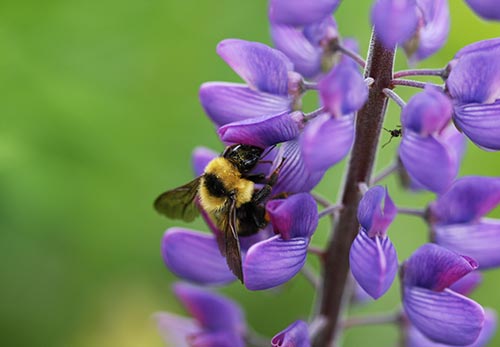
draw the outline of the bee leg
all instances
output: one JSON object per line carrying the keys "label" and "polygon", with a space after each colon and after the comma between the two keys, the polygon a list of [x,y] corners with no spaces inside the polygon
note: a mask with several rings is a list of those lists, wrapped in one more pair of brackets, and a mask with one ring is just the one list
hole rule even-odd
{"label": "bee leg", "polygon": [[383,148],[390,143],[393,137],[392,135],[389,140],[385,143],[382,145],[382,149]]}
{"label": "bee leg", "polygon": [[266,183],[263,188],[253,194],[252,201],[255,204],[259,204],[269,197],[272,191],[272,187],[276,182],[278,178],[280,169],[283,165],[285,158],[282,158],[282,160],[280,164],[273,172]]}
{"label": "bee leg", "polygon": [[266,178],[265,174],[252,174],[248,175],[242,176],[246,179],[251,181],[255,183],[264,183],[266,182]]}

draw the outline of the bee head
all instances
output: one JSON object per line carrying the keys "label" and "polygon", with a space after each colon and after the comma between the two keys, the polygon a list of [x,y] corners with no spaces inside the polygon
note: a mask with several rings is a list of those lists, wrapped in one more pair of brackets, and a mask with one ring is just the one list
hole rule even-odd
{"label": "bee head", "polygon": [[241,144],[238,144],[227,147],[222,154],[222,157],[226,158],[230,162],[237,168],[239,172],[243,173],[247,173],[253,169],[257,164],[263,152],[262,148],[254,146]]}

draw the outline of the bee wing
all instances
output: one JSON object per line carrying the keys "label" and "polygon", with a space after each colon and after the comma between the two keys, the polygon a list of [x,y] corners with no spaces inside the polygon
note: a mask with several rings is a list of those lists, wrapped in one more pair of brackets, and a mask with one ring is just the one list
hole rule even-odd
{"label": "bee wing", "polygon": [[186,184],[163,193],[155,200],[154,205],[157,212],[164,215],[169,218],[176,219],[181,219],[188,222],[193,220],[198,216],[199,211],[195,203],[195,200],[198,190],[200,184],[201,176]]}
{"label": "bee wing", "polygon": [[228,199],[227,218],[221,218],[220,224],[223,234],[223,240],[219,240],[219,248],[221,249],[221,253],[225,256],[228,266],[235,276],[244,284],[243,276],[241,254],[238,234],[236,228],[237,221],[236,216],[236,201],[233,199]]}

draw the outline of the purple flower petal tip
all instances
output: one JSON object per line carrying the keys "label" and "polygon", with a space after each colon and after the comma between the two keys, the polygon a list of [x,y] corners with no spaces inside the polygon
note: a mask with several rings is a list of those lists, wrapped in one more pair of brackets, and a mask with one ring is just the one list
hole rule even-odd
{"label": "purple flower petal tip", "polygon": [[209,117],[216,125],[221,126],[229,123],[251,118],[259,117],[265,115],[271,115],[283,113],[290,110],[290,101],[288,96],[276,95],[259,91],[251,88],[244,84],[219,82],[208,82],[201,85],[199,93],[200,101],[206,113]]}
{"label": "purple flower petal tip", "polygon": [[[460,162],[457,154],[453,152],[454,148],[445,144],[442,140],[433,136],[422,136],[408,129],[403,136],[398,152],[401,162],[412,180],[419,186],[434,192],[443,193],[450,187],[458,172]],[[428,167],[435,167],[437,170],[429,170]]]}
{"label": "purple flower petal tip", "polygon": [[358,219],[362,227],[369,237],[379,236],[384,237],[386,236],[386,230],[395,217],[397,212],[396,208],[388,193],[387,189],[381,186],[374,186],[367,191],[362,198],[358,207]]}
{"label": "purple flower petal tip", "polygon": [[178,283],[174,285],[174,291],[189,312],[200,324],[204,328],[212,331],[223,330],[234,330],[244,332],[245,326],[245,321],[243,313],[239,306],[231,300],[220,295],[214,293],[206,289],[185,283]]}
{"label": "purple flower petal tip", "polygon": [[318,224],[318,218],[317,205],[313,197],[307,193],[300,193],[291,196],[285,199],[274,199],[269,201],[266,205],[266,209],[268,213],[275,232],[280,234],[284,240],[289,240],[293,238],[300,237],[309,238],[314,232]]}
{"label": "purple flower petal tip", "polygon": [[429,206],[431,217],[431,221],[436,224],[453,224],[466,223],[476,221],[497,206],[500,202],[500,178],[494,177],[466,176],[455,181],[448,190]]}
{"label": "purple flower petal tip", "polygon": [[441,131],[450,122],[453,110],[452,104],[450,99],[438,89],[427,85],[424,91],[413,96],[408,103],[403,109],[401,114],[402,124],[405,129],[407,128],[422,135],[427,135]]}
{"label": "purple flower petal tip", "polygon": [[398,269],[398,263],[396,251],[388,237],[384,237],[376,236],[371,238],[361,229],[351,247],[350,254],[350,264],[352,273],[357,282],[372,298],[377,299],[387,292],[394,280]]}
{"label": "purple flower petal tip", "polygon": [[489,20],[500,20],[500,7],[497,0],[465,0],[471,9],[477,14],[483,18]]}
{"label": "purple flower petal tip", "polygon": [[480,269],[482,270],[500,266],[500,220],[484,219],[479,222],[475,223],[456,224],[436,226],[433,231],[434,242],[442,246],[452,250],[459,254],[467,255],[475,259],[479,264]]}
{"label": "purple flower petal tip", "polygon": [[326,17],[332,14],[341,0],[317,0],[313,1],[293,0],[271,0],[269,7],[269,19],[274,23],[296,26],[301,26],[308,25],[321,20]]}
{"label": "purple flower petal tip", "polygon": [[271,347],[311,347],[307,323],[301,320],[298,320],[290,325],[284,330],[280,332],[273,337],[271,341]]}
{"label": "purple flower petal tip", "polygon": [[217,52],[235,72],[247,82],[252,87],[262,92],[286,96],[288,93],[288,71],[293,71],[293,65],[287,57],[281,52],[261,43],[235,39],[227,39],[220,42],[217,47]]}
{"label": "purple flower petal tip", "polygon": [[454,291],[465,296],[467,296],[471,293],[479,286],[482,281],[483,277],[480,271],[475,270],[471,272],[455,282],[449,288]]}
{"label": "purple flower petal tip", "polygon": [[278,235],[254,245],[248,250],[243,266],[243,270],[245,281],[245,286],[251,290],[262,290],[272,288],[285,283],[297,274],[303,266],[306,260],[308,243],[308,239],[301,237],[295,238],[288,240],[284,240]]}
{"label": "purple flower petal tip", "polygon": [[458,280],[469,273],[478,268],[478,263],[473,259],[469,257],[460,255],[443,247],[429,243],[422,246],[414,252],[412,256],[403,264],[403,269],[402,273],[404,285],[408,287],[419,287],[428,289],[436,292],[441,291],[450,286]]}
{"label": "purple flower petal tip", "polygon": [[[312,171],[324,171],[331,167],[343,159],[349,152],[352,146],[354,139],[354,116],[350,115],[337,118],[332,117],[328,114],[323,114],[308,122],[308,124],[304,129],[299,139],[304,161],[307,167]],[[317,149],[322,147],[322,151]]]}
{"label": "purple flower petal tip", "polygon": [[162,241],[162,256],[167,267],[174,273],[180,277],[193,282],[203,284],[223,284],[235,281],[235,277],[228,268],[225,260],[220,253],[216,240],[212,235],[204,234],[191,230],[179,228],[171,228],[166,231]]}
{"label": "purple flower petal tip", "polygon": [[401,44],[412,38],[416,31],[418,22],[417,9],[415,0],[377,0],[372,9],[371,15],[372,23],[374,24],[376,33],[387,48],[392,48],[397,44]]}
{"label": "purple flower petal tip", "polygon": [[321,101],[324,106],[329,113],[336,117],[352,113],[360,109],[365,103],[368,97],[368,88],[359,70],[352,64],[346,60],[340,63],[336,66],[320,81],[318,85]]}
{"label": "purple flower petal tip", "polygon": [[303,115],[300,111],[291,113],[286,112],[281,114],[260,117],[227,124],[218,129],[218,133],[222,141],[229,143],[235,143],[246,144],[264,148],[283,142],[291,140],[296,138],[302,125]]}

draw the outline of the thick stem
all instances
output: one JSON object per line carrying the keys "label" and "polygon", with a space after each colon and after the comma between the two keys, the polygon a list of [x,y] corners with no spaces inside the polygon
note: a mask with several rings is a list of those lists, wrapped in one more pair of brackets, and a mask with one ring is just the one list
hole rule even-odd
{"label": "thick stem", "polygon": [[364,106],[358,113],[356,123],[356,138],[353,147],[340,203],[344,206],[340,213],[327,249],[323,271],[323,282],[318,315],[326,317],[327,321],[324,327],[313,340],[313,347],[326,347],[331,346],[339,333],[338,327],[341,320],[343,299],[349,272],[349,253],[351,245],[358,232],[357,209],[361,195],[359,188],[360,182],[370,182],[376,154],[379,137],[387,104],[387,96],[383,93],[383,89],[391,87],[394,57],[394,49],[386,49],[373,33],[364,77],[372,77],[375,81],[370,89],[368,100]]}

